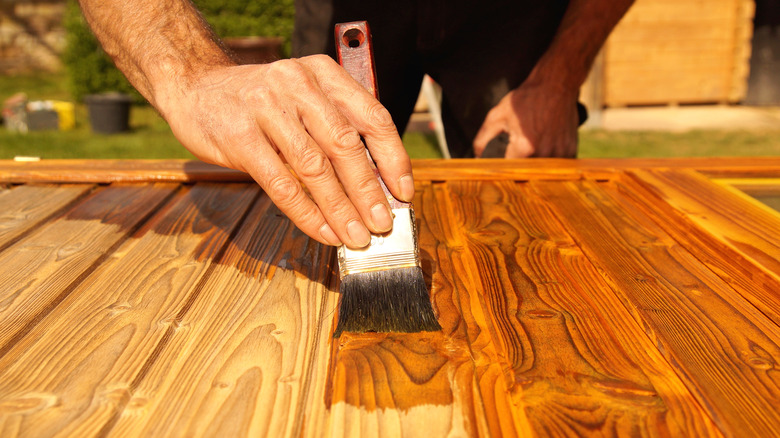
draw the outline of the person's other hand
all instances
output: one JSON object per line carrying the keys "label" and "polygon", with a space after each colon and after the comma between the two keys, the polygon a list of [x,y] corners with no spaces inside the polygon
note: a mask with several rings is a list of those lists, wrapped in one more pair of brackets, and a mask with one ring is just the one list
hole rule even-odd
{"label": "person's other hand", "polygon": [[[414,195],[411,163],[388,111],[328,56],[320,55],[262,65],[227,66],[197,73],[170,90],[158,90],[158,107],[180,142],[201,160],[247,172],[257,181],[276,205],[305,233],[324,244],[363,247],[370,242],[369,231],[377,233],[392,229],[392,215],[388,202],[371,167],[362,142],[363,137],[389,190],[400,200],[411,201]],[[287,169],[286,162],[298,178]]]}
{"label": "person's other hand", "polygon": [[502,132],[506,132],[509,138],[505,158],[541,157],[575,157],[577,152],[577,132],[579,120],[576,102],[578,90],[571,91],[559,86],[551,86],[543,83],[526,81],[519,87],[507,94],[487,115],[473,142],[476,157],[481,156],[488,142]]}

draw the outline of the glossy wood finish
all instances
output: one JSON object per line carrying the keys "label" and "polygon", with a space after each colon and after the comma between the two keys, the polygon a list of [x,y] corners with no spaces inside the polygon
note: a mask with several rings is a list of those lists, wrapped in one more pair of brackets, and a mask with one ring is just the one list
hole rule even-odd
{"label": "glossy wood finish", "polygon": [[415,167],[421,258],[442,332],[413,334],[348,334],[332,339],[338,301],[335,250],[312,241],[295,228],[243,174],[185,161],[0,163],[0,375],[0,436],[692,436],[771,436],[780,430],[780,376],[780,215],[734,187],[769,190],[780,175],[780,160],[631,160],[417,161]]}

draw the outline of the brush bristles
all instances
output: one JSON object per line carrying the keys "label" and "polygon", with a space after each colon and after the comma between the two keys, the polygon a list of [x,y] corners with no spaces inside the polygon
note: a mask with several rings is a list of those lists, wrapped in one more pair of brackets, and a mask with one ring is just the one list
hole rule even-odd
{"label": "brush bristles", "polygon": [[421,267],[407,267],[349,274],[342,279],[340,288],[341,298],[338,323],[333,337],[339,337],[342,332],[404,332],[439,331],[441,327],[435,318]]}

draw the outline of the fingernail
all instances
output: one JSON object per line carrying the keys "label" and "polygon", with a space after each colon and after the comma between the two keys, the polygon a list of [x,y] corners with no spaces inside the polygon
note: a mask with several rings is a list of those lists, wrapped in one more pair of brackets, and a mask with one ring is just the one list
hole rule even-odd
{"label": "fingernail", "polygon": [[325,240],[328,244],[333,246],[337,246],[341,245],[340,240],[332,229],[328,224],[324,224],[319,230],[321,236],[323,240]]}
{"label": "fingernail", "polygon": [[347,232],[350,238],[354,243],[358,247],[363,247],[367,246],[370,242],[370,234],[364,225],[357,220],[353,220],[347,224]]}
{"label": "fingernail", "polygon": [[390,230],[393,224],[393,220],[390,212],[388,208],[384,203],[378,203],[371,208],[371,212],[372,220],[378,232],[385,232]]}
{"label": "fingernail", "polygon": [[399,184],[401,192],[402,201],[408,202],[412,202],[415,194],[415,190],[413,177],[409,174],[402,176],[399,180]]}

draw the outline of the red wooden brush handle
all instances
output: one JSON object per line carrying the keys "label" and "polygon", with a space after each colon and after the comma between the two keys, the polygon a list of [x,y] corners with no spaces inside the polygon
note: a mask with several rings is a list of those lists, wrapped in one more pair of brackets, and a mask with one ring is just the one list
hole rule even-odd
{"label": "red wooden brush handle", "polygon": [[[378,92],[376,84],[376,72],[374,64],[372,40],[369,27],[367,21],[354,21],[356,22],[340,23],[335,25],[335,34],[336,46],[340,65],[358,82],[378,99]],[[410,204],[399,201],[390,193],[375,166],[373,166],[375,173],[390,204],[391,208],[409,207]],[[367,149],[367,155],[373,165],[373,160]]]}
{"label": "red wooden brush handle", "polygon": [[356,22],[340,23],[335,25],[335,38],[339,62],[344,69],[376,98],[378,98],[378,93],[376,85],[376,74],[373,56],[373,49],[369,27],[367,21],[354,21]]}

